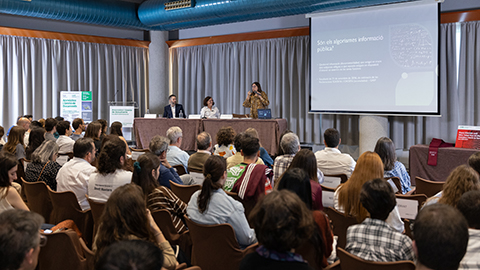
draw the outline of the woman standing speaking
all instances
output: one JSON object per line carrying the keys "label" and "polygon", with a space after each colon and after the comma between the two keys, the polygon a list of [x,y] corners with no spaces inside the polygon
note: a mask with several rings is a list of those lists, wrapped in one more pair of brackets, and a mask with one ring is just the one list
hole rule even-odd
{"label": "woman standing speaking", "polygon": [[259,82],[254,82],[252,85],[252,90],[248,92],[247,97],[244,102],[243,105],[244,107],[251,108],[250,114],[252,118],[256,119],[258,116],[257,110],[260,109],[265,109],[269,104],[269,102],[267,94],[263,91],[262,90],[260,85]]}

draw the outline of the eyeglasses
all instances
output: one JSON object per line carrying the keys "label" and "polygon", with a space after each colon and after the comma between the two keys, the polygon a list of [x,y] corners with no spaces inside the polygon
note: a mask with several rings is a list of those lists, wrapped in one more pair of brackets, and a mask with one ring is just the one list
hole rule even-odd
{"label": "eyeglasses", "polygon": [[40,241],[39,245],[40,247],[44,247],[47,243],[47,237],[44,235],[40,234]]}

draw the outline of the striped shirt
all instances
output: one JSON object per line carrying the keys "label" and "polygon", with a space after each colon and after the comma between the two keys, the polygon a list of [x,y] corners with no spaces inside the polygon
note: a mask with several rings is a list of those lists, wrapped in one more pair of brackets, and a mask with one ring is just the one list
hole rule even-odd
{"label": "striped shirt", "polygon": [[182,201],[169,189],[163,186],[160,186],[152,191],[148,196],[147,201],[147,207],[151,212],[162,209],[168,210],[172,218],[173,223],[178,233],[182,233],[187,230],[186,226],[182,220],[183,217],[186,213],[187,204]]}

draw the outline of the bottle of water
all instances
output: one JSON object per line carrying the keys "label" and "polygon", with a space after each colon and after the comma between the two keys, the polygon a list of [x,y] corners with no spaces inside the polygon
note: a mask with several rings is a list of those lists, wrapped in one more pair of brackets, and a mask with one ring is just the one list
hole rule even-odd
{"label": "bottle of water", "polygon": [[179,114],[179,118],[184,118],[184,116],[183,111],[180,111]]}

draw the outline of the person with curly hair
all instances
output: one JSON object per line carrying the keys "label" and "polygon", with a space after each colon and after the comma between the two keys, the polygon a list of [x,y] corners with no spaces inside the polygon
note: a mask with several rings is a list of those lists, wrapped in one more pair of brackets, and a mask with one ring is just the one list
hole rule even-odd
{"label": "person with curly hair", "polygon": [[131,183],[132,173],[123,169],[127,158],[126,155],[126,150],[124,142],[119,137],[113,137],[104,145],[98,156],[98,160],[97,171],[91,174],[88,186],[88,194],[91,199],[96,202],[106,202],[110,196],[111,193],[117,188],[125,184]]}
{"label": "person with curly hair", "polygon": [[214,147],[214,155],[221,156],[225,158],[227,158],[235,155],[236,151],[236,150],[234,146],[234,139],[236,135],[235,131],[232,127],[228,126],[229,127],[222,127],[218,132],[216,137],[217,143]]}

